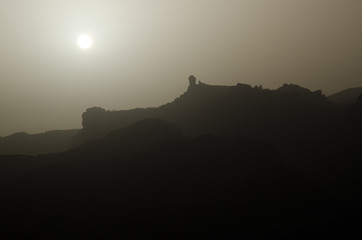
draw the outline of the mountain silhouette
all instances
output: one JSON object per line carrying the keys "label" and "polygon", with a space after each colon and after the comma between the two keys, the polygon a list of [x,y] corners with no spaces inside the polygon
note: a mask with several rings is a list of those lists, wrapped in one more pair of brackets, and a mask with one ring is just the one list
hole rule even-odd
{"label": "mountain silhouette", "polygon": [[[347,105],[333,103],[319,91],[312,91],[294,84],[286,84],[275,90],[264,89],[260,86],[241,84],[234,86],[215,86],[197,82],[195,77],[190,77],[187,91],[170,103],[155,108],[109,111],[99,107],[89,108],[82,116],[83,129],[41,135],[45,145],[33,136],[22,133],[0,139],[0,142],[20,139],[11,143],[15,150],[7,155],[0,155],[0,186],[2,190],[0,198],[2,218],[7,224],[2,226],[14,236],[48,236],[57,231],[63,236],[87,236],[108,237],[115,235],[127,238],[147,238],[161,235],[168,239],[196,237],[215,239],[275,239],[340,238],[360,236],[359,228],[361,221],[362,154],[360,150],[362,131],[362,95],[356,96],[355,101]],[[62,151],[70,141],[70,137],[72,142],[70,149]],[[15,146],[36,146],[24,150]],[[13,155],[22,152],[38,156]],[[19,143],[24,139],[31,139],[23,145]]]}
{"label": "mountain silhouette", "polygon": [[172,102],[156,108],[137,109],[118,111],[107,111],[98,107],[88,109],[83,115],[83,129],[73,138],[73,147],[78,146],[93,139],[102,138],[112,131],[129,125],[146,118],[158,118],[173,123],[181,128],[182,132],[187,136],[198,136],[204,134],[213,134],[219,136],[243,136],[262,140],[272,143],[281,153],[286,163],[302,172],[315,181],[322,183],[329,182],[334,177],[325,171],[325,167],[339,172],[343,167],[336,167],[339,160],[334,158],[345,152],[349,155],[345,162],[347,168],[354,164],[352,155],[356,151],[350,148],[353,142],[358,141],[359,129],[358,122],[349,118],[346,109],[331,102],[319,91],[311,91],[305,88],[291,84],[286,84],[276,90],[270,90],[239,83],[235,86],[218,86],[208,85],[201,82],[197,84],[192,78],[186,92]]}
{"label": "mountain silhouette", "polygon": [[72,138],[77,134],[79,130],[55,130],[43,133],[37,134],[29,134],[22,132],[13,134],[9,136],[0,138],[0,154],[13,154],[34,155],[50,153],[61,152],[70,149]]}
{"label": "mountain silhouette", "polygon": [[339,104],[346,105],[355,103],[356,99],[362,94],[362,87],[357,87],[359,88],[349,88],[331,95],[327,97],[329,101]]}
{"label": "mountain silhouette", "polygon": [[277,89],[277,91],[290,94],[294,96],[298,96],[298,97],[302,98],[302,100],[306,102],[311,103],[322,104],[320,103],[329,104],[325,101],[326,99],[327,98],[323,95],[321,90],[318,90],[313,92],[306,88],[304,88],[295,84],[284,84],[283,86]]}
{"label": "mountain silhouette", "polygon": [[295,128],[299,128],[301,122],[321,121],[325,118],[331,117],[337,109],[333,109],[331,105],[319,91],[313,92],[294,85],[285,85],[277,90],[263,90],[258,87],[254,88],[248,85],[242,84],[235,86],[214,86],[200,83],[198,84],[191,84],[186,92],[172,102],[156,108],[136,109],[120,111],[107,111],[98,107],[88,109],[83,115],[83,130],[74,138],[73,146],[78,146],[92,139],[103,137],[109,132],[118,128],[127,126],[144,118],[159,118],[177,124],[186,135],[194,136],[211,133],[228,136],[233,135],[241,135],[267,139],[276,134],[269,131],[278,131],[285,126],[294,124]]}

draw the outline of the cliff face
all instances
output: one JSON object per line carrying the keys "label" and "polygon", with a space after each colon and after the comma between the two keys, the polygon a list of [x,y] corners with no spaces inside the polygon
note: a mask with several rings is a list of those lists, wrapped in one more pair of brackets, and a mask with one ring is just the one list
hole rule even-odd
{"label": "cliff face", "polygon": [[264,90],[260,87],[253,87],[243,84],[239,84],[235,86],[214,86],[201,83],[190,85],[187,91],[172,102],[156,108],[136,109],[112,112],[99,108],[89,108],[83,115],[83,130],[74,138],[73,146],[80,145],[90,140],[103,137],[112,130],[127,126],[137,121],[147,118],[159,118],[173,123],[180,127],[186,135],[196,136],[202,134],[214,134],[227,136],[232,135],[241,135],[259,138],[267,139],[280,130],[291,125],[307,124],[313,121],[324,122],[323,118],[331,117],[336,111],[321,93],[320,91],[314,92],[292,85],[285,85],[277,90]]}

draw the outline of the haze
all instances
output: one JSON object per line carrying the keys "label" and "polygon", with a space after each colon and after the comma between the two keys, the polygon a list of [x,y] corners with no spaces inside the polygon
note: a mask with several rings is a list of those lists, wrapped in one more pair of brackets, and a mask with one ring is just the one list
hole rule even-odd
{"label": "haze", "polygon": [[[157,106],[171,101],[187,89],[187,77],[192,74],[205,83],[223,85],[234,85],[240,82],[274,89],[285,83],[294,83],[313,90],[322,89],[326,95],[348,88],[362,86],[362,1],[358,0],[247,0],[152,0],[113,1],[89,0],[55,1],[45,0],[0,0],[0,137],[19,131],[32,133],[55,129],[81,128],[81,115],[88,107],[99,106],[112,110]],[[78,48],[77,39],[83,32],[93,37],[93,46],[85,51]]]}

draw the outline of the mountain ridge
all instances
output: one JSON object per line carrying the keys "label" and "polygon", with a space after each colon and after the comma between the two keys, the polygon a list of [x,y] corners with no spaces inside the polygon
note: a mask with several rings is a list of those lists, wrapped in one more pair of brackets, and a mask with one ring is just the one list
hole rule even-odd
{"label": "mountain ridge", "polygon": [[[273,90],[263,89],[257,86],[253,87],[249,85],[240,83],[235,86],[217,86],[205,84],[201,82],[198,84],[190,82],[187,91],[171,102],[156,108],[140,108],[128,110],[114,111],[107,111],[99,107],[89,108],[82,116],[82,122],[83,128],[74,141],[72,145],[76,146],[90,139],[102,137],[108,132],[117,128],[126,126],[144,118],[160,118],[174,123],[182,128],[188,135],[197,135],[209,132],[216,129],[211,126],[199,131],[196,129],[201,129],[200,124],[193,126],[197,118],[204,119],[204,125],[211,121],[206,121],[205,117],[199,115],[202,111],[206,116],[208,113],[205,109],[205,107],[210,109],[209,114],[213,108],[218,108],[218,111],[224,111],[222,105],[236,107],[235,111],[240,110],[252,111],[253,100],[258,108],[263,104],[267,105],[270,97],[271,102],[277,102],[282,105],[292,101],[298,104],[304,103],[325,106],[333,105],[327,101],[327,100],[320,90],[313,92],[295,85],[285,85],[279,89]],[[221,133],[232,134],[227,129],[213,133],[219,134]],[[249,107],[240,102],[244,101],[251,106]],[[228,126],[224,126],[216,126],[219,128]]]}

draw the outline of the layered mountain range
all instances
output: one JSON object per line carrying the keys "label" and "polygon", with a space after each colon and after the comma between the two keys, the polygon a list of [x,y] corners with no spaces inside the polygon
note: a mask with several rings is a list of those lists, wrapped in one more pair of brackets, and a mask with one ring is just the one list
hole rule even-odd
{"label": "layered mountain range", "polygon": [[[54,153],[42,154],[31,152],[35,156],[17,155],[0,155],[1,219],[7,221],[3,228],[15,236],[38,236],[48,237],[56,231],[58,236],[99,237],[109,237],[115,235],[127,238],[148,238],[152,236],[163,236],[169,239],[197,237],[215,239],[289,239],[354,237],[359,234],[362,196],[360,190],[362,186],[361,170],[362,95],[358,96],[352,104],[338,104],[330,101],[319,91],[314,92],[296,85],[287,84],[276,90],[269,90],[242,84],[234,86],[213,86],[191,81],[188,90],[172,102],[156,108],[137,109],[120,111],[107,111],[98,107],[88,109],[83,115],[83,129],[53,134],[54,139],[63,139]],[[66,142],[72,147],[65,151]]]}
{"label": "layered mountain range", "polygon": [[344,90],[331,96],[325,97],[320,90],[313,92],[308,89],[292,84],[286,84],[275,90],[263,89],[257,86],[253,87],[245,84],[238,84],[234,86],[212,86],[200,82],[199,84],[191,84],[186,92],[172,102],[156,108],[137,109],[117,111],[108,111],[99,107],[88,108],[82,115],[83,129],[51,131],[37,134],[16,133],[6,137],[0,137],[0,154],[20,154],[33,155],[60,152],[81,145],[86,142],[103,136],[107,133],[120,127],[124,127],[144,118],[160,118],[174,123],[180,127],[186,135],[196,136],[203,133],[212,133],[224,135],[240,135],[267,139],[275,133],[268,134],[268,131],[280,129],[287,120],[285,126],[317,117],[317,112],[321,109],[320,116],[328,112],[324,117],[329,119],[325,122],[334,121],[335,116],[341,117],[349,106],[353,106],[358,96],[362,94],[362,88],[353,88]]}

